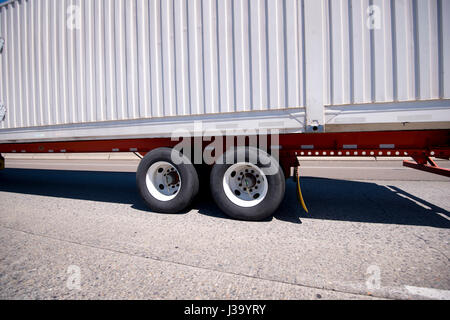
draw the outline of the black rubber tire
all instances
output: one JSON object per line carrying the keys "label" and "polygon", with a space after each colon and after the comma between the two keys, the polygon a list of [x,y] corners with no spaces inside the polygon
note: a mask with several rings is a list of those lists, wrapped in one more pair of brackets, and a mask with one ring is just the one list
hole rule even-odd
{"label": "black rubber tire", "polygon": [[[210,183],[211,192],[214,200],[220,209],[229,216],[235,219],[247,221],[261,221],[266,219],[273,215],[280,205],[284,198],[286,185],[285,176],[278,162],[271,156],[271,162],[277,166],[277,173],[275,174],[266,176],[268,184],[268,192],[265,199],[257,205],[249,208],[236,205],[226,196],[223,186],[223,181],[225,173],[232,164],[215,164],[211,172]],[[225,158],[229,152],[232,152],[233,159],[238,159],[238,154],[245,152],[245,161],[248,162],[249,156],[249,148],[237,148],[228,152],[224,156],[222,163],[226,163]],[[268,167],[262,164],[259,160],[256,164],[259,168]]]}
{"label": "black rubber tire", "polygon": [[[148,153],[141,161],[138,168],[136,176],[137,180],[137,186],[140,194],[145,203],[152,211],[160,213],[169,213],[171,214],[180,212],[186,209],[192,202],[199,190],[199,181],[197,173],[194,167],[187,158],[183,156],[184,160],[183,164],[175,164],[172,160],[172,149],[168,148],[158,148]],[[182,182],[180,190],[177,196],[173,199],[169,201],[161,201],[152,196],[147,187],[146,182],[146,176],[148,171],[152,164],[160,161],[164,161],[173,165],[178,171],[181,177]]]}

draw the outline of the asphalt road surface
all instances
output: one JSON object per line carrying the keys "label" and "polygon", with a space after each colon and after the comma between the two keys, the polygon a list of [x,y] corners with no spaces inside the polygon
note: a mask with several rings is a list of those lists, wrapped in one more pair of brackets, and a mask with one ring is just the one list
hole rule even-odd
{"label": "asphalt road surface", "polygon": [[138,196],[135,184],[137,161],[61,160],[7,160],[7,169],[0,172],[0,299],[366,299],[450,299],[450,179],[401,167],[401,161],[308,161],[303,163],[301,184],[310,213],[306,214],[297,201],[294,182],[288,181],[285,200],[273,219],[261,222],[243,222],[229,219],[217,209],[207,192],[203,192],[190,211],[174,215],[159,214],[148,211]]}

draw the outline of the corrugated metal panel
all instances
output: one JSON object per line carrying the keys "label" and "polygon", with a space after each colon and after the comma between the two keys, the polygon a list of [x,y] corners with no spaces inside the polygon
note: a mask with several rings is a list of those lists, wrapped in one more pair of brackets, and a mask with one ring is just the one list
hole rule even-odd
{"label": "corrugated metal panel", "polygon": [[450,18],[450,0],[354,0],[327,0],[325,8],[329,21],[328,28],[325,35],[329,49],[327,64],[327,92],[324,104],[334,105],[441,99],[450,99],[450,78],[449,74],[450,56],[449,46],[450,32],[449,22]]}
{"label": "corrugated metal panel", "polygon": [[0,35],[7,40],[1,59],[1,83],[0,99],[8,105],[7,121],[1,123],[1,128],[13,128],[160,117],[284,109],[304,106],[301,1],[264,0],[222,0],[218,1],[194,0],[19,0],[0,7]]}
{"label": "corrugated metal panel", "polygon": [[[306,107],[307,124],[326,124],[326,118],[342,111],[331,107],[373,104],[367,113],[377,112],[377,103],[390,103],[450,99],[450,0],[182,0],[16,0],[0,7],[0,36],[6,39],[6,46],[0,57],[0,100],[8,106],[7,118],[0,125],[4,129],[41,126],[74,125],[94,122],[204,115],[220,115],[226,113],[281,110]],[[380,118],[376,121],[395,122],[401,118]],[[378,112],[383,114],[391,105],[384,105]],[[440,106],[440,112],[446,112],[449,103]],[[297,119],[302,126],[304,119]]]}

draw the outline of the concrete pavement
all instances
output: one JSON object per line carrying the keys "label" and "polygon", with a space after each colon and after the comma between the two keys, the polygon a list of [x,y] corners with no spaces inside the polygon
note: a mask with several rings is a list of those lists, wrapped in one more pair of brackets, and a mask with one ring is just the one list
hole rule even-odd
{"label": "concrete pavement", "polygon": [[294,183],[288,181],[286,198],[273,219],[257,223],[234,221],[223,215],[208,196],[199,199],[188,212],[175,215],[166,215],[149,212],[137,195],[134,174],[137,160],[31,160],[7,160],[7,170],[0,172],[0,235],[2,246],[0,253],[0,297],[24,299],[132,298],[149,299],[373,299],[448,298],[450,287],[449,257],[450,253],[450,179],[400,167],[402,162],[324,162],[306,162],[302,169],[302,185],[310,214],[304,213],[297,202]]}

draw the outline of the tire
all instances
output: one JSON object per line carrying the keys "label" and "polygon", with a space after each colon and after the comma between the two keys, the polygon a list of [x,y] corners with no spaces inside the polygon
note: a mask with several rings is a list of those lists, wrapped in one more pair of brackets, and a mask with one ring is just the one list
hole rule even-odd
{"label": "tire", "polygon": [[172,149],[168,148],[159,148],[148,153],[140,162],[137,172],[137,187],[142,198],[149,208],[153,211],[160,213],[177,213],[184,210],[189,206],[199,190],[199,181],[197,173],[194,167],[186,157],[182,156],[183,164],[175,164],[172,160]]}
{"label": "tire", "polygon": [[[222,211],[229,216],[235,219],[249,221],[259,221],[264,220],[273,215],[280,205],[284,198],[285,190],[285,179],[284,174],[278,162],[272,157],[266,153],[261,151],[258,156],[258,149],[239,147],[227,152],[223,157],[221,163],[216,163],[213,168],[211,173],[210,184],[211,192],[215,202]],[[250,155],[257,159],[255,164],[250,163]],[[245,186],[242,182],[242,186],[237,183],[245,181]],[[262,165],[267,163],[270,161],[270,165]],[[243,161],[238,161],[238,159],[246,159]],[[232,159],[227,162],[225,160]]]}

